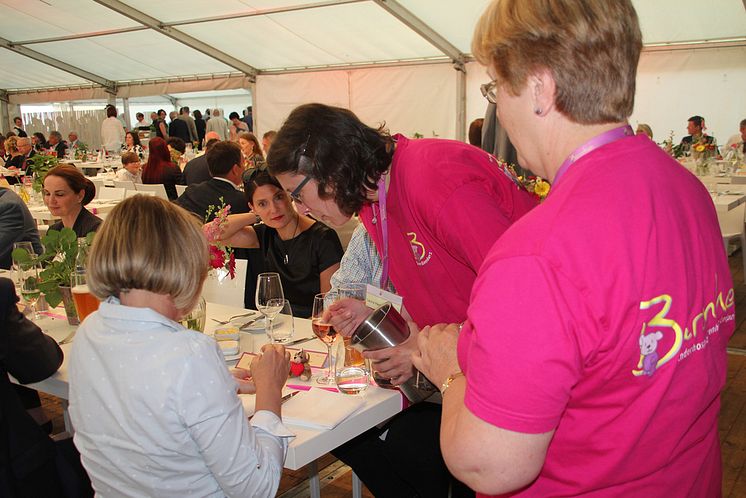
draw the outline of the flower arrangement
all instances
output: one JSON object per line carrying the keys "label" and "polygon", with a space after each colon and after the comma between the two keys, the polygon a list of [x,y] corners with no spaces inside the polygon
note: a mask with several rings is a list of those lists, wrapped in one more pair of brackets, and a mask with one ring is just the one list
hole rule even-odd
{"label": "flower arrangement", "polygon": [[33,189],[37,192],[41,192],[43,185],[43,180],[47,172],[59,164],[59,160],[56,155],[56,153],[46,154],[38,153],[26,160],[29,165],[29,170],[33,176]]}
{"label": "flower arrangement", "polygon": [[77,147],[75,147],[74,158],[78,160],[86,161],[88,152],[89,152],[89,148],[87,144],[78,141]]}
{"label": "flower arrangement", "polygon": [[519,176],[518,179],[523,187],[531,194],[533,195],[541,201],[545,199],[549,192],[551,187],[549,183],[541,178],[536,176]]}
{"label": "flower arrangement", "polygon": [[230,213],[231,206],[226,204],[221,196],[219,206],[210,205],[206,211],[205,220],[206,223],[203,228],[204,233],[209,243],[210,267],[218,272],[218,279],[223,280],[226,276],[230,276],[231,280],[235,278],[235,269],[236,265],[234,252],[232,247],[222,242],[220,238],[222,230],[227,223],[227,218]]}

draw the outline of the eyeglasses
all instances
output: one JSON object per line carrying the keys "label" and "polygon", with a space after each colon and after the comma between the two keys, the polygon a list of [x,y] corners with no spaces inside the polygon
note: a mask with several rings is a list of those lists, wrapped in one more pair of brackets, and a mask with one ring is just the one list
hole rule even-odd
{"label": "eyeglasses", "polygon": [[[312,159],[307,156],[306,152],[310,138],[310,133],[301,149],[298,161],[298,166],[297,171],[301,172],[304,171],[309,171],[312,169],[313,165]],[[303,202],[300,196],[300,193],[303,188],[312,178],[310,175],[304,175],[304,179],[299,183],[293,191],[289,193],[290,198],[294,201],[302,204]]]}
{"label": "eyeglasses", "polygon": [[492,104],[496,104],[496,100],[497,96],[496,93],[497,89],[497,85],[496,80],[492,80],[491,82],[481,85],[480,89],[483,96]]}

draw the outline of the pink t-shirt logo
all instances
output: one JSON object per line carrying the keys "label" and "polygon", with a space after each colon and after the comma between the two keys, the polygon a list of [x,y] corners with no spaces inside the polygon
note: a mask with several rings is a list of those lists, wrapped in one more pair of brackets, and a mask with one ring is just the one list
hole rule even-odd
{"label": "pink t-shirt logo", "polygon": [[416,264],[419,266],[423,266],[429,262],[432,256],[432,252],[427,250],[423,244],[417,240],[417,236],[415,232],[408,232],[407,234],[410,238],[410,245],[412,249]]}
{"label": "pink t-shirt logo", "polygon": [[[670,295],[664,294],[647,301],[640,302],[640,310],[658,309],[657,313],[649,320],[642,325],[638,342],[640,353],[636,366],[632,371],[633,376],[652,376],[655,372],[678,354],[678,361],[682,362],[691,355],[708,347],[710,336],[719,332],[721,324],[734,320],[734,291],[731,287],[724,300],[722,291],[709,302],[705,304],[702,310],[692,317],[687,318],[687,325],[683,330],[677,321],[669,317],[673,299]],[[655,328],[655,332],[649,332],[647,328]],[[667,351],[664,344],[669,344]]]}

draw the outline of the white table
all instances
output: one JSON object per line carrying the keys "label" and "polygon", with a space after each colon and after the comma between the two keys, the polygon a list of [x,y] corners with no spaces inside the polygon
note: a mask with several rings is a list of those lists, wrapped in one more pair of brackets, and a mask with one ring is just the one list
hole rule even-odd
{"label": "white table", "polygon": [[745,202],[746,202],[746,193],[731,193],[725,194],[711,194],[711,197],[718,211],[729,211],[734,209]]}
{"label": "white table", "polygon": [[[315,463],[318,458],[344,443],[394,416],[403,409],[403,397],[398,391],[383,389],[372,384],[360,397],[366,402],[363,407],[331,430],[317,430],[287,424],[297,436],[290,443],[284,467],[291,470],[296,470],[311,463],[310,477],[312,498],[320,497],[320,487],[317,469]],[[34,389],[51,394],[65,400],[69,398],[68,363],[72,344],[66,344],[61,346],[65,356],[63,363],[56,373],[43,381],[27,386]],[[209,318],[213,317],[222,319],[247,311],[238,308],[212,303],[208,303],[205,333],[210,334],[220,325]],[[76,328],[68,325],[66,319],[43,317],[37,323],[47,334],[59,341]],[[242,349],[258,352],[268,339],[265,333],[260,332],[242,333],[241,342]],[[310,320],[295,318],[295,331],[293,339],[313,336]],[[302,347],[312,350],[325,351],[326,347],[320,340],[315,340],[292,347]],[[295,378],[288,382],[294,385],[301,384],[316,385],[313,379],[306,383]],[[66,409],[65,418],[66,427],[71,428]],[[353,476],[353,492],[358,478]],[[58,308],[55,312],[64,315]]]}
{"label": "white table", "polygon": [[[105,214],[111,211],[119,202],[118,200],[108,199],[95,199],[85,206],[89,211],[95,215]],[[34,219],[39,222],[46,222],[58,220],[60,218],[53,216],[44,204],[38,204],[34,205],[29,205],[28,207],[31,214]]]}

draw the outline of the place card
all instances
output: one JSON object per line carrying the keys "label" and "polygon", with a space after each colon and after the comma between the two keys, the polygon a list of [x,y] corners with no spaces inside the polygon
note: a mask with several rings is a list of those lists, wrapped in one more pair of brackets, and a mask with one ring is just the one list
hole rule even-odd
{"label": "place card", "polygon": [[[313,368],[325,368],[328,355],[326,352],[308,350],[304,350],[309,354],[309,365]],[[236,365],[237,368],[249,370],[253,357],[257,356],[257,354],[248,352],[244,352],[239,359]],[[287,348],[287,351],[290,352],[291,358],[301,348]]]}
{"label": "place card", "polygon": [[390,303],[400,313],[403,302],[403,298],[395,293],[389,292],[369,284],[366,286],[366,306],[372,309],[376,309],[385,304]]}

